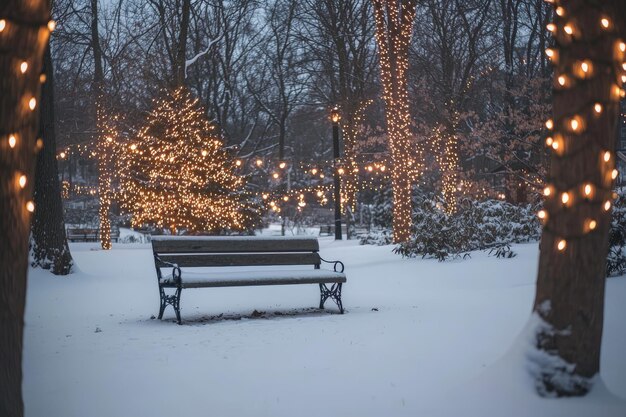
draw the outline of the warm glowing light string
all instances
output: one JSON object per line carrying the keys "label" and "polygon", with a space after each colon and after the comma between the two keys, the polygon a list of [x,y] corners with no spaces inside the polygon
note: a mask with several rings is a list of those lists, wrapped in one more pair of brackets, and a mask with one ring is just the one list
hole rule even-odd
{"label": "warm glowing light string", "polygon": [[[559,228],[554,220],[558,214],[586,206],[600,206],[605,213],[609,213],[616,195],[612,190],[614,181],[618,175],[615,165],[615,155],[612,149],[607,149],[605,144],[599,143],[596,135],[585,134],[595,127],[592,122],[604,116],[607,107],[614,105],[626,96],[623,85],[626,80],[626,62],[626,43],[615,36],[613,23],[599,7],[596,27],[580,27],[581,21],[577,20],[576,10],[567,10],[562,2],[551,0],[555,8],[556,20],[546,26],[556,40],[556,48],[547,48],[545,53],[556,67],[554,79],[554,94],[559,95],[573,87],[595,82],[595,74],[614,74],[614,79],[608,90],[600,93],[603,97],[598,98],[577,109],[554,120],[550,118],[546,123],[546,128],[549,132],[544,144],[552,151],[553,157],[562,160],[571,160],[584,151],[592,150],[596,153],[599,169],[597,177],[572,184],[557,183],[556,179],[550,177],[543,191],[546,201],[545,208],[537,213],[544,226],[544,230],[555,237],[556,251],[566,252],[569,241],[583,238],[597,229],[600,221],[606,222],[608,217],[601,218],[586,217],[578,228]],[[571,43],[584,43],[595,49],[610,45],[612,59],[599,59],[593,60],[582,57],[575,59],[572,65],[565,68],[560,62],[562,53],[561,48]],[[598,36],[584,37],[583,29],[591,33],[598,32]]]}
{"label": "warm glowing light string", "polygon": [[[25,116],[23,124],[12,131],[8,132],[0,131],[0,158],[4,152],[17,152],[28,151],[27,147],[31,147],[31,152],[36,154],[43,148],[43,142],[41,138],[37,138],[34,144],[25,143],[27,135],[22,132],[31,127],[28,120]],[[39,34],[37,41],[43,45],[48,41],[50,34],[56,27],[56,23],[52,20],[42,24],[22,21],[5,18],[0,18],[0,37],[3,43],[11,40],[16,33],[16,27],[24,26],[39,29]],[[25,173],[18,169],[13,174],[12,178],[8,178],[13,184],[20,202],[27,214],[34,212],[35,208],[34,202],[29,198],[33,187],[26,187],[30,180]],[[27,92],[19,102],[24,114],[29,114],[35,111],[38,103],[32,92]],[[15,72],[20,76],[28,75],[28,71],[32,71],[32,65],[27,61],[19,59],[15,61]],[[40,82],[45,82],[45,75],[43,75],[43,81],[40,74]]]}

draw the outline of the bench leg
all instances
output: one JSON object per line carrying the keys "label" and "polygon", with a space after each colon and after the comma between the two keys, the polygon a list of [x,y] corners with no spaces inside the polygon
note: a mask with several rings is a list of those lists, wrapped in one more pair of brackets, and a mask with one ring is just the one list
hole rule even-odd
{"label": "bench leg", "polygon": [[335,302],[341,314],[345,313],[344,312],[341,297],[342,283],[335,283],[329,288],[324,284],[319,284],[320,290],[320,304],[319,308],[324,310],[324,305],[327,299],[330,298]]}
{"label": "bench leg", "polygon": [[170,295],[166,294],[164,288],[160,286],[160,306],[158,319],[161,320],[165,309],[169,304],[174,308],[178,325],[182,324],[180,313],[180,299],[182,291],[182,288],[177,288],[174,294]]}

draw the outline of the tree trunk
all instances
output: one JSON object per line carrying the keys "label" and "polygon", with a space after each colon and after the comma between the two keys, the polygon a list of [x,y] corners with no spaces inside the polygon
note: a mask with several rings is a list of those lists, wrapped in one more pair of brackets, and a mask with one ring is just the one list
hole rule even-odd
{"label": "tree trunk", "polygon": [[[0,32],[0,240],[0,328],[0,416],[23,416],[23,404],[21,391],[22,375],[21,365],[26,284],[28,261],[28,246],[30,226],[30,214],[36,157],[36,139],[39,113],[36,108],[40,93],[40,73],[43,55],[49,36],[47,25],[50,15],[49,3],[44,0],[24,2],[17,0],[4,0],[0,5],[0,15],[3,23]],[[22,72],[22,62],[26,62],[27,68]]]}
{"label": "tree trunk", "polygon": [[105,110],[104,89],[104,75],[101,46],[99,37],[98,14],[98,0],[91,0],[91,41],[94,59],[94,77],[92,87],[92,92],[94,99],[96,138],[98,153],[98,187],[99,209],[99,237],[102,250],[108,250],[112,248],[111,237],[110,209],[112,200],[111,180],[112,172],[112,157],[111,144],[106,136],[111,133],[109,127],[108,115]]}
{"label": "tree trunk", "polygon": [[188,34],[190,15],[190,11],[191,7],[190,0],[183,0],[182,10],[182,14],[179,37],[177,45],[175,66],[174,70],[175,88],[184,85],[185,79],[186,46]]}
{"label": "tree trunk", "polygon": [[[535,344],[541,355],[532,355],[536,360],[536,386],[539,394],[564,396],[583,395],[591,388],[591,379],[599,370],[604,305],[605,273],[613,182],[612,175],[615,165],[616,125],[621,88],[621,69],[625,52],[620,51],[619,34],[625,35],[626,4],[622,2],[603,2],[604,10],[593,0],[573,0],[568,2],[555,21],[557,27],[554,59],[555,71],[552,138],[557,145],[552,159],[545,208],[545,222],[542,238],[534,312],[538,322],[535,329]],[[572,36],[565,32],[566,23],[574,30]],[[583,70],[582,62],[587,64],[587,71]]]}
{"label": "tree trunk", "polygon": [[380,64],[389,146],[392,157],[393,221],[393,243],[405,242],[410,238],[412,221],[412,204],[411,197],[412,186],[410,174],[416,161],[412,161],[410,156],[414,154],[411,148],[410,116],[408,98],[408,85],[407,81],[409,44],[411,36],[417,0],[403,0],[399,2],[388,0],[373,0],[376,26],[376,37],[379,50]]}
{"label": "tree trunk", "polygon": [[69,274],[73,263],[67,242],[63,218],[63,208],[56,156],[56,143],[54,111],[54,93],[53,70],[50,48],[48,46],[45,53],[42,72],[45,76],[46,82],[42,85],[40,115],[40,136],[43,141],[43,147],[37,158],[34,192],[34,198],[35,206],[46,209],[35,211],[32,223],[32,246],[33,266],[38,266],[44,269],[50,269],[55,275],[64,275]]}

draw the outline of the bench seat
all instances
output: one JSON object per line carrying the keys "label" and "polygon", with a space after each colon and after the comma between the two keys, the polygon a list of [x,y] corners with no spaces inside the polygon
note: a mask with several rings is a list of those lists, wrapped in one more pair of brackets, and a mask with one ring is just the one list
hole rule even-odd
{"label": "bench seat", "polygon": [[[320,269],[290,270],[269,270],[249,272],[247,271],[212,271],[204,273],[190,272],[183,270],[181,281],[181,288],[187,288],[221,287],[242,286],[280,285],[301,284],[319,284],[346,283],[346,274]],[[162,285],[168,287],[177,287],[178,281],[174,280],[172,274],[168,274],[161,281]]]}

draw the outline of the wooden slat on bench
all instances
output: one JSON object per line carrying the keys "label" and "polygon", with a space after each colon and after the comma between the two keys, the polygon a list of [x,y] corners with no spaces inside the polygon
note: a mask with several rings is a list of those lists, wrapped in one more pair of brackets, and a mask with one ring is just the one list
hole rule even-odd
{"label": "wooden slat on bench", "polygon": [[319,245],[316,238],[287,237],[263,238],[242,236],[238,237],[174,237],[168,236],[163,238],[157,237],[152,237],[152,244],[154,252],[159,253],[209,253],[214,252],[225,253],[248,252],[284,252],[315,251],[319,251]]}
{"label": "wooden slat on bench", "polygon": [[[252,266],[283,265],[314,265],[320,263],[319,254],[312,252],[306,253],[243,253],[221,254],[183,255],[160,255],[159,258],[163,261],[177,264],[181,267],[202,267],[225,266]],[[168,266],[159,262],[158,267],[166,267]]]}

